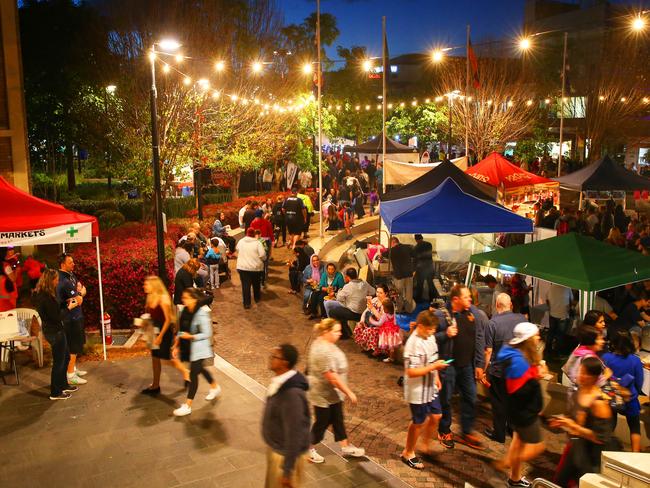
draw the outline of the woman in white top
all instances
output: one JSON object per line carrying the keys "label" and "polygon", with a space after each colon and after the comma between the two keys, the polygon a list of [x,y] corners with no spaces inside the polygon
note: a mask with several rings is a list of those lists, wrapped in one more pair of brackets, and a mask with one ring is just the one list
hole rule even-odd
{"label": "woman in white top", "polygon": [[353,404],[357,404],[357,398],[347,385],[348,364],[345,355],[335,344],[341,336],[341,324],[336,320],[328,318],[315,325],[314,329],[318,336],[311,346],[307,360],[308,378],[310,387],[308,391],[308,399],[314,407],[315,413],[315,421],[311,430],[311,439],[312,447],[309,454],[310,461],[314,463],[321,463],[325,460],[316,450],[314,446],[321,442],[329,425],[332,425],[335,440],[341,444],[343,456],[363,457],[366,451],[349,443],[345,429],[343,411],[343,401],[346,396]]}
{"label": "woman in white top", "polygon": [[251,309],[251,286],[253,290],[253,294],[256,304],[261,300],[261,279],[264,268],[264,260],[266,256],[266,252],[260,240],[255,238],[255,229],[249,228],[245,236],[238,242],[236,247],[237,265],[237,270],[240,276],[241,281],[244,309]]}

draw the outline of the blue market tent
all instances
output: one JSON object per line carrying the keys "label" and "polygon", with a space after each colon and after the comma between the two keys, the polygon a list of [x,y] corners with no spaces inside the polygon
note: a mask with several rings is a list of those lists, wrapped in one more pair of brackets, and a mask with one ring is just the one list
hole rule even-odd
{"label": "blue market tent", "polygon": [[391,234],[462,234],[485,233],[532,233],[533,225],[531,220],[520,216],[494,203],[483,200],[464,192],[452,178],[447,178],[433,190],[410,197],[382,202],[380,206],[381,217]]}

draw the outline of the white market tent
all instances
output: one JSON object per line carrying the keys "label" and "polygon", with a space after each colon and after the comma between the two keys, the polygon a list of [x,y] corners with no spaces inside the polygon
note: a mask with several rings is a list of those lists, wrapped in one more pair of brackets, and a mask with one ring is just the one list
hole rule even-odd
{"label": "white market tent", "polygon": [[[387,158],[384,167],[384,178],[387,185],[403,185],[407,184],[440,165],[440,162],[430,163],[412,163],[400,161],[393,158],[396,155],[391,155],[391,159]],[[453,164],[463,171],[468,168],[467,157],[461,157],[450,160]]]}
{"label": "white market tent", "polygon": [[[96,217],[75,212],[67,209],[62,206],[33,196],[13,186],[0,175],[0,208],[4,209],[0,221],[0,246],[16,246],[58,244],[71,244],[91,242],[95,237],[98,275],[100,306],[100,318],[104,316],[101,262],[99,247],[99,227]],[[104,334],[104,328],[101,324],[104,359],[106,359],[106,344]]]}

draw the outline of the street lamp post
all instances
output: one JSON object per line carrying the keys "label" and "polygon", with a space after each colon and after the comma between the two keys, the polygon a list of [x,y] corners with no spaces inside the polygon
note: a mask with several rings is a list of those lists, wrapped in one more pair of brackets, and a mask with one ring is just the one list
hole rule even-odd
{"label": "street lamp post", "polygon": [[159,145],[159,137],[157,119],[157,97],[155,65],[156,53],[155,48],[156,44],[160,45],[164,49],[168,51],[173,51],[179,48],[181,45],[174,41],[163,41],[159,43],[153,43],[150,54],[151,72],[150,106],[151,118],[152,154],[153,176],[153,187],[156,239],[158,275],[167,286],[169,284],[168,276],[166,270],[166,263],[164,247],[164,234],[163,223],[160,164]]}
{"label": "street lamp post", "polygon": [[448,100],[449,114],[448,118],[449,124],[448,130],[447,153],[447,158],[445,159],[451,160],[450,154],[451,156],[452,132],[452,117],[453,99],[458,96],[459,96],[460,92],[459,90],[455,90],[447,94]]}
{"label": "street lamp post", "polygon": [[[111,191],[112,187],[112,175],[110,166],[111,160],[110,141],[107,141],[106,148],[105,158],[106,162],[107,176],[107,184],[109,192]],[[112,84],[105,87],[104,94],[104,109],[106,122],[109,122],[108,95],[113,95],[117,87]],[[106,135],[110,137],[112,135],[112,131]]]}

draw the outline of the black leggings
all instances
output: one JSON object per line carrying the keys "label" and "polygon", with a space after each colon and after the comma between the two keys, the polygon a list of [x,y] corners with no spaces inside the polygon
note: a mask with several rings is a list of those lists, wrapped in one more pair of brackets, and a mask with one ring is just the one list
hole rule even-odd
{"label": "black leggings", "polygon": [[316,445],[323,440],[325,432],[330,424],[332,425],[335,441],[341,441],[347,439],[347,436],[344,423],[343,408],[343,402],[339,402],[326,408],[314,406],[316,420],[312,426],[311,433],[311,441],[312,445]]}
{"label": "black leggings", "polygon": [[203,363],[203,359],[195,361],[190,362],[190,383],[187,397],[189,400],[193,400],[195,396],[198,389],[198,380],[199,374],[202,374],[207,381],[211,384],[213,383],[213,378],[209,371],[204,367]]}

